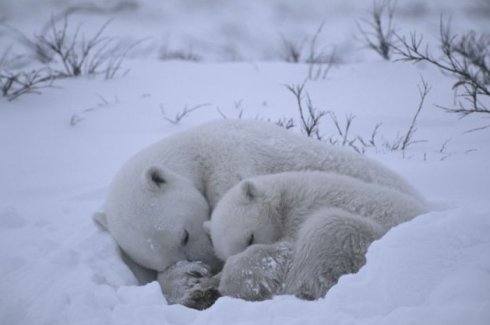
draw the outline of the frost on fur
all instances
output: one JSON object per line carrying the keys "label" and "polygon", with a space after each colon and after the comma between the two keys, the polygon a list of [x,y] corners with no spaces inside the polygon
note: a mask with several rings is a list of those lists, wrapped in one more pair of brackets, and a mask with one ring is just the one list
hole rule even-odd
{"label": "frost on fur", "polygon": [[[340,275],[357,272],[365,262],[364,256],[369,245],[391,228],[427,211],[424,202],[415,197],[401,193],[379,185],[365,183],[351,177],[321,172],[287,172],[246,179],[227,192],[212,213],[211,221],[207,223],[217,255],[226,261],[219,290],[224,294],[251,300],[262,300],[281,293],[294,294],[304,299],[319,299],[338,281]],[[286,243],[293,251],[279,268],[283,273],[277,274],[276,256],[283,247],[282,242]],[[258,196],[249,194],[252,183],[253,192],[262,193]]]}

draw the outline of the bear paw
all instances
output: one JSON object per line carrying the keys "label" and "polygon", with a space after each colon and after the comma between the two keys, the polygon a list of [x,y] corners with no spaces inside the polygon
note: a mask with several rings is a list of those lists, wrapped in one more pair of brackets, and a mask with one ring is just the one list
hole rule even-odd
{"label": "bear paw", "polygon": [[182,300],[181,304],[188,307],[199,310],[203,310],[211,307],[214,303],[221,295],[218,289],[218,281],[212,278],[208,278],[200,282],[190,289],[186,291]]}
{"label": "bear paw", "polygon": [[219,288],[220,294],[252,301],[257,301],[269,299],[274,295],[280,293],[282,289],[285,275],[289,265],[292,253],[291,246],[287,243],[281,243],[272,245],[252,245],[243,252],[228,258],[222,272]]}
{"label": "bear paw", "polygon": [[212,278],[211,270],[209,266],[201,262],[196,262],[180,261],[163,272],[159,273],[157,279],[162,289],[164,296],[169,304],[181,304],[191,308],[202,310],[211,306],[219,298],[218,281]]}

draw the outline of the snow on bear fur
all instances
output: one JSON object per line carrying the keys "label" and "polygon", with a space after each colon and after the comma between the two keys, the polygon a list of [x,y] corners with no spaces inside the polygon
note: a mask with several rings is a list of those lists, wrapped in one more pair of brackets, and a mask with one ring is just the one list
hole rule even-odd
{"label": "snow on bear fur", "polygon": [[427,211],[426,204],[420,199],[380,185],[367,183],[351,177],[331,173],[310,171],[306,172],[289,172],[260,176],[243,181],[228,191],[213,211],[211,220],[204,223],[204,228],[209,231],[218,257],[226,261],[219,286],[221,294],[252,300],[263,300],[275,294],[288,293],[307,299],[316,299],[325,295],[328,289],[337,282],[341,275],[358,271],[365,262],[365,254],[369,245],[393,227]]}
{"label": "snow on bear fur", "polygon": [[[418,196],[412,188],[395,173],[376,162],[358,154],[292,133],[271,123],[252,120],[221,120],[202,125],[161,140],[138,153],[125,163],[113,180],[102,212],[96,214],[95,219],[107,228],[124,252],[139,265],[161,272],[180,261],[201,261],[210,266],[214,272],[222,266],[214,254],[212,244],[202,226],[221,197],[233,186],[243,179],[259,175],[298,170],[316,170],[329,171],[354,177],[366,182],[379,184],[414,196]],[[183,267],[181,277],[195,277],[195,272],[189,272]],[[179,270],[173,268],[171,280]],[[197,281],[183,281],[193,285]],[[170,301],[179,301],[174,296]],[[173,284],[165,284],[167,288]],[[183,292],[179,289],[173,292]]]}

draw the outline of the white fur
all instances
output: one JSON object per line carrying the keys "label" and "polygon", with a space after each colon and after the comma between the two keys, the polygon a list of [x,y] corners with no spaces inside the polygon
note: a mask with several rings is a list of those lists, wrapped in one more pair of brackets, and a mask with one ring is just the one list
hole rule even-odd
{"label": "white fur", "polygon": [[[253,235],[253,244],[274,244],[278,242],[294,242],[295,252],[286,281],[286,291],[308,298],[319,298],[342,274],[356,271],[364,262],[364,254],[369,244],[394,226],[411,219],[426,211],[425,203],[417,198],[380,185],[366,183],[352,177],[329,173],[312,171],[310,172],[290,172],[261,176],[245,180],[228,191],[213,211],[211,221],[205,223],[205,229],[209,228],[216,254],[227,263],[241,261],[239,265],[233,267],[225,266],[222,278],[237,277],[226,272],[230,269],[245,269],[252,257],[249,253],[241,254],[242,258],[226,259],[246,250]],[[234,297],[240,295],[240,290],[245,290],[237,280],[230,282],[233,288],[227,288],[224,280],[220,285],[220,291],[233,293]],[[253,300],[264,297],[246,297]]]}
{"label": "white fur", "polygon": [[[215,268],[220,266],[214,255],[211,243],[202,227],[203,221],[208,220],[210,212],[224,193],[242,179],[258,175],[295,170],[324,170],[352,176],[368,182],[378,183],[412,195],[417,196],[413,189],[401,178],[378,163],[354,153],[298,135],[267,122],[236,120],[221,120],[203,125],[169,137],[141,151],[125,163],[112,182],[104,208],[105,216],[98,215],[97,219],[107,224],[107,228],[124,251],[135,261],[142,266],[159,271],[163,271],[180,260],[201,261]],[[163,180],[162,184],[155,184],[151,176],[152,172]],[[181,243],[186,230],[189,234],[189,242],[184,247]]]}

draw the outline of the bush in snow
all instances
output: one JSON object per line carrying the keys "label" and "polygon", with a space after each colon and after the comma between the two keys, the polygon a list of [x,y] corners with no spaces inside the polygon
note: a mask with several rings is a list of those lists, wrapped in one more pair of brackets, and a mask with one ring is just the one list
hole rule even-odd
{"label": "bush in snow", "polygon": [[17,57],[11,57],[9,48],[0,56],[0,88],[1,96],[6,98],[11,101],[24,94],[29,93],[39,93],[39,89],[51,86],[52,76],[50,70],[45,68],[22,71],[18,70],[12,71],[11,67],[16,65],[11,62],[17,60]]}
{"label": "bush in snow", "polygon": [[163,118],[170,123],[175,125],[180,123],[182,119],[189,115],[193,112],[197,110],[205,107],[211,105],[208,103],[202,103],[204,104],[200,104],[192,106],[185,105],[183,109],[177,113],[176,113],[174,117],[168,117],[163,106],[164,105],[160,105],[160,108]]}
{"label": "bush in snow", "polygon": [[306,37],[301,41],[296,41],[282,36],[283,51],[280,56],[287,62],[296,63],[308,63],[308,72],[307,79],[312,80],[325,79],[331,69],[339,60],[335,49],[328,51],[323,47],[319,45],[318,39],[323,30],[324,24],[322,22],[313,35]]}
{"label": "bush in snow", "polygon": [[34,53],[34,58],[42,65],[34,69],[26,70],[14,69],[16,61],[33,55],[10,55],[10,49],[5,50],[0,59],[0,87],[1,95],[9,100],[13,100],[24,94],[33,93],[39,93],[40,89],[51,86],[53,79],[75,77],[83,75],[103,75],[105,79],[111,79],[122,72],[122,64],[128,52],[136,46],[139,42],[128,44],[117,42],[112,38],[105,37],[103,34],[110,21],[107,22],[98,29],[94,35],[87,37],[82,33],[80,24],[74,29],[70,27],[69,16],[65,15],[62,19],[53,17],[42,29],[41,34],[34,39],[30,39],[21,32],[12,28],[10,29],[18,36],[19,42],[26,46]]}
{"label": "bush in snow", "polygon": [[305,84],[305,83],[299,85],[286,85],[287,88],[295,97],[300,117],[300,126],[302,131],[306,136],[310,137],[314,137],[320,140],[322,139],[319,128],[321,119],[325,116],[327,112],[323,110],[319,109],[313,105],[312,101],[308,93],[304,90]]}
{"label": "bush in snow", "polygon": [[48,69],[36,69],[28,71],[13,72],[7,71],[0,71],[0,88],[2,96],[11,101],[24,94],[31,93],[39,93],[39,90],[50,86],[53,78]]}
{"label": "bush in snow", "polygon": [[416,111],[413,117],[405,134],[397,137],[394,141],[390,142],[385,142],[385,146],[391,151],[402,151],[404,154],[407,148],[414,144],[419,142],[423,142],[425,140],[415,140],[414,138],[417,128],[417,124],[418,118],[423,107],[427,96],[431,88],[429,84],[428,84],[423,78],[418,86],[419,96],[420,100]]}
{"label": "bush in snow", "polygon": [[[352,114],[346,114],[344,119],[338,118],[334,112],[319,109],[313,102],[305,88],[306,83],[300,84],[286,85],[286,88],[294,95],[299,115],[299,127],[302,133],[308,137],[312,137],[322,141],[326,141],[332,145],[349,147],[359,153],[364,154],[369,149],[380,149],[381,145],[389,151],[400,151],[404,153],[413,144],[426,141],[424,140],[415,140],[415,134],[417,130],[417,124],[419,116],[424,106],[426,98],[430,90],[430,86],[423,78],[418,86],[419,98],[419,102],[416,110],[405,133],[398,135],[392,140],[378,141],[379,131],[383,123],[376,123],[369,136],[366,137],[352,133],[352,126],[356,116]],[[331,126],[334,131],[333,134],[328,135],[321,133],[321,123],[326,116],[330,122]],[[276,122],[276,124],[287,129],[294,128],[296,125],[294,118],[287,119],[283,118]]]}
{"label": "bush in snow", "polygon": [[490,98],[490,36],[486,34],[478,34],[472,31],[459,36],[452,34],[449,24],[441,21],[440,26],[439,46],[442,53],[440,57],[434,56],[429,49],[428,44],[424,46],[423,37],[413,32],[408,38],[404,36],[397,36],[399,42],[393,46],[396,53],[401,57],[397,60],[415,63],[420,62],[425,62],[436,67],[456,79],[453,88],[456,93],[456,99],[455,107],[439,107],[450,113],[456,113],[462,116],[466,116],[473,113],[490,113],[490,109],[487,105]]}
{"label": "bush in snow", "polygon": [[391,46],[393,42],[395,34],[393,23],[393,20],[395,12],[395,3],[390,0],[385,0],[381,2],[374,2],[373,7],[370,13],[372,19],[363,19],[361,23],[357,22],[358,29],[361,35],[361,39],[364,45],[378,53],[383,58],[386,60],[390,60],[391,56]]}
{"label": "bush in snow", "polygon": [[74,77],[82,75],[98,75],[102,74],[107,79],[111,79],[121,70],[121,66],[124,59],[128,52],[135,44],[124,46],[118,42],[114,42],[114,39],[102,36],[110,21],[107,22],[99,28],[95,34],[87,38],[81,32],[81,25],[79,25],[72,31],[67,16],[64,16],[61,23],[53,19],[44,33],[37,37],[36,48],[41,49],[50,59],[51,64],[56,64],[62,67],[55,69],[57,77]]}

